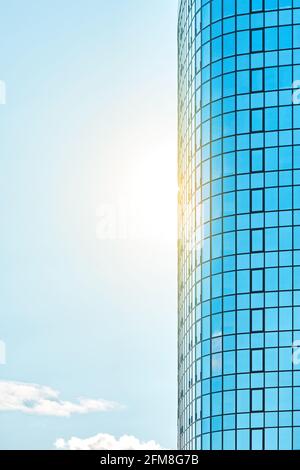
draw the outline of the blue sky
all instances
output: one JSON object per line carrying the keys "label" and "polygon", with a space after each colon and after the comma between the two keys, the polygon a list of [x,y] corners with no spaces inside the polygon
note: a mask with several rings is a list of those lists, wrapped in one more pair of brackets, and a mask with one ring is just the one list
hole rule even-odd
{"label": "blue sky", "polygon": [[[127,433],[144,442],[153,440],[163,447],[176,447],[176,101],[176,0],[75,0],[12,1],[2,4],[0,22],[0,79],[7,83],[7,104],[0,107],[0,209],[1,219],[0,244],[1,272],[0,295],[0,339],[6,342],[7,364],[0,367],[0,449],[52,449],[57,439],[88,439],[100,433],[107,433],[118,439]],[[80,397],[98,402],[93,404],[84,402],[80,411],[74,407]],[[121,404],[103,412],[98,410],[107,403],[100,400]],[[103,215],[110,228],[103,234]],[[60,400],[51,394],[54,389],[60,393]],[[56,410],[49,412],[49,401]],[[58,416],[62,409],[69,416]]]}

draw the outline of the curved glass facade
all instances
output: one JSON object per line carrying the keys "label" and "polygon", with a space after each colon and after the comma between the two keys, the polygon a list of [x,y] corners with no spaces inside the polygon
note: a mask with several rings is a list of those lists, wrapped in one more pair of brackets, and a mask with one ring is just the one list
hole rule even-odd
{"label": "curved glass facade", "polygon": [[300,449],[300,367],[299,363],[300,317],[300,108],[298,91],[300,76],[300,0],[181,0],[179,10],[178,47],[179,209],[178,262],[179,368],[178,445],[180,449],[227,450]]}

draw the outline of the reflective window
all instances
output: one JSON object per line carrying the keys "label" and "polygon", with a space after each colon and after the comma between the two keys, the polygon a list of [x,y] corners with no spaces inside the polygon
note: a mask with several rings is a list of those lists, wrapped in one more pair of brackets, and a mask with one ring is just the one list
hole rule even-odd
{"label": "reflective window", "polygon": [[178,316],[179,366],[178,444],[181,449],[300,450],[300,365],[293,362],[293,342],[300,340],[300,94],[293,83],[300,79],[300,0],[181,0],[178,27],[178,128],[179,239],[178,244]]}

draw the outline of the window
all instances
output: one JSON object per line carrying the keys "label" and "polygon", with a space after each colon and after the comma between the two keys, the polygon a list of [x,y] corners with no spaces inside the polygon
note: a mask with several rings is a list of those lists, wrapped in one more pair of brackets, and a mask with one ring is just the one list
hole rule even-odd
{"label": "window", "polygon": [[255,389],[251,391],[251,412],[259,412],[263,411],[264,407],[264,390],[262,389]]}
{"label": "window", "polygon": [[247,151],[242,151],[237,153],[237,170],[238,174],[248,173],[249,171],[250,164],[249,159],[250,161],[249,154],[251,152]]}
{"label": "window", "polygon": [[236,80],[235,73],[228,73],[223,76],[223,96],[226,97],[230,96],[235,94],[236,90]]}
{"label": "window", "polygon": [[203,29],[209,25],[210,23],[210,5],[204,5],[202,9],[202,27]]}
{"label": "window", "polygon": [[251,351],[251,372],[262,372],[264,369],[264,350],[262,349],[254,349],[252,350]]}
{"label": "window", "polygon": [[228,17],[234,15],[235,13],[235,0],[226,0],[226,2],[223,2],[223,6],[224,10],[223,9],[224,17]]}
{"label": "window", "polygon": [[278,210],[278,188],[269,188],[271,189],[266,189],[265,194],[265,210],[268,211],[274,211]]}
{"label": "window", "polygon": [[291,87],[292,79],[292,67],[290,66],[282,66],[284,67],[279,67],[279,88],[282,89],[288,89]]}
{"label": "window", "polygon": [[221,37],[220,37],[212,41],[212,61],[214,61],[219,60],[222,56],[222,41]]}
{"label": "window", "polygon": [[233,34],[228,34],[223,37],[223,55],[224,57],[228,57],[233,55],[235,54],[236,42],[235,34],[231,33]]}
{"label": "window", "polygon": [[275,28],[266,28],[265,31],[265,47],[266,51],[274,50],[278,49],[278,28],[274,27]]}
{"label": "window", "polygon": [[274,67],[270,68],[265,69],[264,74],[265,86],[265,90],[268,91],[277,90],[278,88],[278,69]]}
{"label": "window", "polygon": [[249,71],[242,71],[237,73],[237,92],[238,94],[249,93]]}
{"label": "window", "polygon": [[288,450],[292,449],[292,428],[290,427],[287,427],[279,429],[279,450]]}
{"label": "window", "polygon": [[265,450],[278,450],[278,432],[277,428],[271,428],[269,429],[265,429]]}
{"label": "window", "polygon": [[277,291],[278,289],[278,268],[267,268],[265,271],[265,290],[268,292]]}
{"label": "window", "polygon": [[265,243],[264,242],[264,230],[262,229],[256,229],[251,231],[251,252],[254,253],[263,252]]}
{"label": "window", "polygon": [[236,131],[236,113],[228,113],[223,115],[223,135],[225,136],[234,135]]}
{"label": "window", "polygon": [[278,130],[279,120],[278,112],[278,108],[266,108],[265,111],[265,130],[268,131],[273,131]]}
{"label": "window", "polygon": [[262,429],[255,429],[251,430],[251,450],[257,450],[259,451],[264,449],[264,430]]}
{"label": "window", "polygon": [[262,132],[264,128],[264,114],[262,109],[258,109],[256,110],[252,110],[251,113],[251,131],[254,132]]}
{"label": "window", "polygon": [[258,149],[260,150],[255,150],[251,151],[251,171],[252,173],[265,171],[264,170],[264,149]]}
{"label": "window", "polygon": [[251,71],[251,92],[258,92],[263,90],[264,80],[264,76],[263,69],[256,69]]}
{"label": "window", "polygon": [[256,29],[251,31],[251,52],[259,52],[263,51],[263,29]]}
{"label": "window", "polygon": [[263,0],[251,0],[251,10],[252,12],[261,11],[263,10]]}
{"label": "window", "polygon": [[287,49],[292,48],[292,27],[288,26],[284,26],[279,28],[279,49]]}
{"label": "window", "polygon": [[248,213],[250,209],[250,192],[248,191],[238,191],[237,204],[237,212],[240,214],[244,213]]}
{"label": "window", "polygon": [[221,0],[213,0],[212,5],[212,21],[214,22],[220,19],[222,15],[222,5]]}
{"label": "window", "polygon": [[237,271],[237,292],[240,294],[249,292],[250,288],[250,275],[249,277],[250,272],[246,270],[241,270]]}
{"label": "window", "polygon": [[250,0],[237,0],[237,13],[238,15],[242,14],[249,13],[249,6]]}
{"label": "window", "polygon": [[249,133],[250,129],[250,115],[249,111],[241,111],[237,112],[237,132],[238,134]]}
{"label": "window", "polygon": [[263,292],[264,290],[264,270],[262,269],[255,269],[251,271],[251,291],[252,293],[257,292]]}
{"label": "window", "polygon": [[238,231],[237,234],[237,250],[239,254],[244,253],[249,253],[250,239],[250,233],[248,230],[244,230],[242,231]]}
{"label": "window", "polygon": [[290,106],[284,106],[279,108],[279,129],[291,129],[292,127],[292,107]]}
{"label": "window", "polygon": [[260,190],[252,190],[251,193],[251,212],[260,212],[264,210],[264,190],[262,189]]}
{"label": "window", "polygon": [[264,310],[262,309],[256,309],[251,311],[251,332],[254,333],[262,332],[264,329]]}
{"label": "window", "polygon": [[[241,31],[237,33],[237,53],[240,54],[249,54],[250,50],[250,36],[249,31]],[[246,0],[242,0],[244,1]]]}

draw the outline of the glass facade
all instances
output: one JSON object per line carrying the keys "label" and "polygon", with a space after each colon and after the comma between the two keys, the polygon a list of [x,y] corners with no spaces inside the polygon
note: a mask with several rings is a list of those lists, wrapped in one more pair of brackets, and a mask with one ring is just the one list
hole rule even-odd
{"label": "glass facade", "polygon": [[300,336],[300,107],[297,90],[300,78],[300,0],[181,0],[179,8],[178,39],[178,146],[179,210],[178,259],[178,385],[179,391],[178,418],[178,448],[189,450],[283,450],[300,449],[300,367],[296,352]]}

